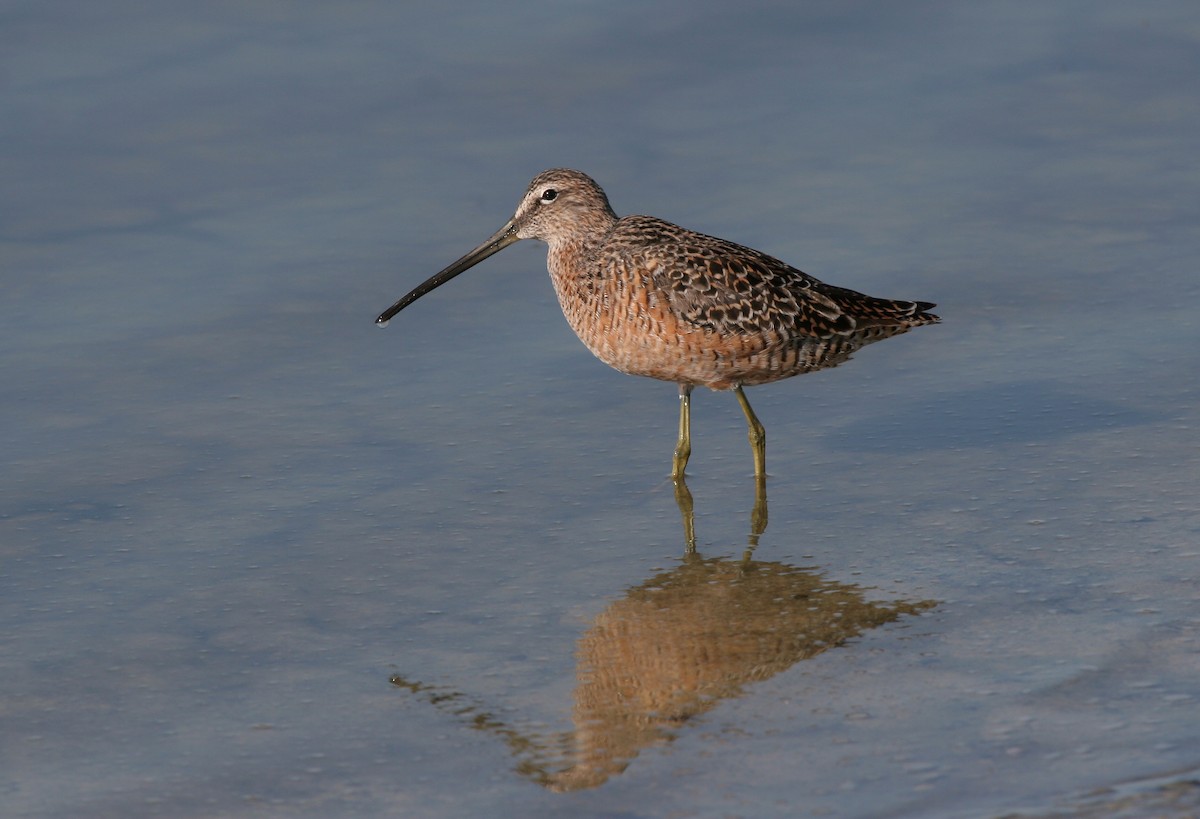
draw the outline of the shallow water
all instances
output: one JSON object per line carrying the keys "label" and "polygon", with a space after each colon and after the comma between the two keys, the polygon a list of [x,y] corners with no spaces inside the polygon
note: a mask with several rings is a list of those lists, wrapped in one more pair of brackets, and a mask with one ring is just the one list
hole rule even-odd
{"label": "shallow water", "polygon": [[[1171,798],[1184,816],[1200,760],[1200,558],[1197,295],[1200,14],[1187,2],[768,7],[597,5],[513,8],[474,3],[441,12],[368,4],[63,4],[9,4],[0,30],[3,320],[0,324],[3,498],[1,507],[0,796],[5,816],[907,816],[1106,815]],[[617,375],[591,358],[562,321],[534,242],[510,248],[375,330],[379,310],[499,227],[536,171],[561,164],[592,173],[620,213],[647,212],[766,250],[832,282],[878,295],[935,300],[946,322],[864,349],[846,366],[749,392],[768,433],[769,525],[748,557],[754,489],[742,415],[729,394],[695,394],[690,476],[700,557],[688,559],[669,473],[677,410],[674,386]]]}

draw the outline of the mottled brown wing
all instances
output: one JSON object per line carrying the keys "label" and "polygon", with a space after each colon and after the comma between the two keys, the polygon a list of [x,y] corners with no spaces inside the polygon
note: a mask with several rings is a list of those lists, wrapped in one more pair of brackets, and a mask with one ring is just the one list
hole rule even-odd
{"label": "mottled brown wing", "polygon": [[860,330],[867,327],[886,326],[900,326],[906,328],[925,324],[938,323],[940,318],[927,312],[936,306],[933,302],[885,299],[866,295],[856,291],[822,283],[818,283],[813,286],[839,306],[844,312],[855,320]]}
{"label": "mottled brown wing", "polygon": [[762,252],[714,237],[696,233],[650,217],[628,217],[621,221],[639,234],[637,264],[650,272],[655,288],[666,296],[670,307],[683,322],[724,335],[751,335],[767,332],[823,338],[853,333],[856,323],[835,300],[823,293],[820,281]]}

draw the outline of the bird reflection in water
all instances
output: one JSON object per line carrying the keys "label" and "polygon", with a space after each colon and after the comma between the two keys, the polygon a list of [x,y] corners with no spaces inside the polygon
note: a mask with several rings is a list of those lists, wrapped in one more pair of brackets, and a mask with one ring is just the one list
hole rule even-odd
{"label": "bird reflection in water", "polygon": [[933,608],[935,601],[881,603],[866,600],[863,588],[824,579],[819,572],[780,563],[753,560],[749,550],[742,559],[705,558],[690,550],[675,569],[653,577],[604,608],[576,645],[577,666],[571,730],[554,733],[521,730],[459,692],[393,675],[391,681],[466,721],[473,728],[503,738],[513,754],[520,774],[554,791],[572,791],[595,787],[621,773],[642,750],[671,741],[686,722],[712,709],[723,699],[740,695],[745,685],[770,678],[797,663],[837,647],[875,627]]}

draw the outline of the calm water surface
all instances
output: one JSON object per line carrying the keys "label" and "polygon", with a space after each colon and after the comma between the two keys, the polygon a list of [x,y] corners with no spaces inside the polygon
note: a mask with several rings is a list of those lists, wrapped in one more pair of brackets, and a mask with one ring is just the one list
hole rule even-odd
{"label": "calm water surface", "polygon": [[[6,3],[0,6],[0,273],[2,277],[0,507],[0,803],[4,816],[889,816],[1114,815],[1127,808],[1186,816],[1200,800],[1200,609],[1198,221],[1200,10],[1180,2],[764,5],[586,3],[518,8],[468,2],[439,12],[381,4]],[[731,395],[696,393],[690,470],[699,552],[689,559],[669,474],[677,405],[673,385],[624,377],[595,362],[564,325],[534,242],[505,251],[377,330],[371,321],[384,306],[500,227],[534,172],[576,166],[598,178],[619,213],[647,212],[771,252],[829,281],[882,296],[935,300],[946,322],[864,350],[849,365],[749,393],[768,431],[769,527],[749,551],[754,489],[743,421]]]}

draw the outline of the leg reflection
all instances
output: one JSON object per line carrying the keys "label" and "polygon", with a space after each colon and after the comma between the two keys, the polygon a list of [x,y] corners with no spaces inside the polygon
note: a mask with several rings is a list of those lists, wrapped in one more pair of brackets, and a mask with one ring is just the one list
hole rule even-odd
{"label": "leg reflection", "polygon": [[685,552],[690,555],[696,552],[696,542],[694,524],[694,516],[693,497],[681,472],[674,480],[675,490],[675,498],[681,514],[685,538]]}
{"label": "leg reflection", "polygon": [[[681,516],[685,539],[685,553],[690,554],[696,553],[696,541],[694,517],[694,504],[693,497],[683,476],[680,475],[674,479],[675,497]],[[758,544],[760,535],[766,530],[768,523],[768,510],[766,490],[766,476],[758,473],[755,477],[755,496],[750,523],[750,533],[748,537],[748,545],[752,551]]]}

